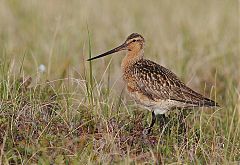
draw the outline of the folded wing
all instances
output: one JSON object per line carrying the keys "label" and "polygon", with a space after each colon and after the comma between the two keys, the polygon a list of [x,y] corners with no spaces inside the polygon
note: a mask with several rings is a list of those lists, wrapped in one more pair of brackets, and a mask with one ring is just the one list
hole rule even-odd
{"label": "folded wing", "polygon": [[186,103],[187,106],[218,106],[215,102],[194,91],[185,85],[174,73],[167,69],[151,61],[147,60],[139,60],[132,68],[132,78],[136,84],[138,90],[142,92],[142,93],[150,98],[155,101],[160,100],[167,100],[167,99],[181,102]]}

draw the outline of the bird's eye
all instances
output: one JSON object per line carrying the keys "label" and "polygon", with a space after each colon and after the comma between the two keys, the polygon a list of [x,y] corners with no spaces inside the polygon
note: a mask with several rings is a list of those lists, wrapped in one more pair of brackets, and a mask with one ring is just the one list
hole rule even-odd
{"label": "bird's eye", "polygon": [[135,38],[134,40],[133,38],[132,42],[136,42]]}

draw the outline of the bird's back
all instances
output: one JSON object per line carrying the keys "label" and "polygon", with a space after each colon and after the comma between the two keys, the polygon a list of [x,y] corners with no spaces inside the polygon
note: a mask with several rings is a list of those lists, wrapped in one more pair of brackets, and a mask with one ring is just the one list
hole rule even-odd
{"label": "bird's back", "polygon": [[[144,59],[141,59],[125,69],[124,74],[124,78],[130,91],[139,93],[153,101],[157,102],[162,101],[173,101],[176,103],[184,103],[175,105],[180,108],[193,107],[199,106],[200,107],[205,106],[210,107],[215,106],[219,106],[215,102],[194,91],[185,85],[174,73],[160,65],[152,61]],[[179,105],[183,105],[181,106],[179,107]]]}

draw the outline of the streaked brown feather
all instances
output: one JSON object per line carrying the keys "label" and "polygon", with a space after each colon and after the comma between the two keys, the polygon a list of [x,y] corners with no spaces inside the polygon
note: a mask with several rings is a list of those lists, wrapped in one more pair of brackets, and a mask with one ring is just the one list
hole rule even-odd
{"label": "streaked brown feather", "polygon": [[216,104],[213,100],[208,99],[194,91],[185,85],[174,73],[160,65],[154,62],[145,59],[141,59],[124,71],[129,75],[124,78],[130,80],[133,85],[132,85],[135,90],[140,92],[149,98],[154,101],[163,100],[172,100],[181,102],[185,103],[190,106],[215,106]]}

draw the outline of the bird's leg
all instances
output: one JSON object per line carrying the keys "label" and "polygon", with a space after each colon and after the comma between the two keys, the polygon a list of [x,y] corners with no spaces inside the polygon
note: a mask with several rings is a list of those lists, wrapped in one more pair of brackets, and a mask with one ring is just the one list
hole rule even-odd
{"label": "bird's leg", "polygon": [[164,115],[166,114],[161,114],[160,113],[159,118],[160,129],[161,131],[168,122],[168,118]]}
{"label": "bird's leg", "polygon": [[152,113],[152,120],[149,128],[152,128],[155,123],[156,119],[156,116],[153,110]]}
{"label": "bird's leg", "polygon": [[144,135],[148,135],[151,131],[151,130],[154,125],[156,120],[156,116],[153,110],[152,112],[152,118],[150,126],[144,129],[143,132]]}
{"label": "bird's leg", "polygon": [[185,134],[186,132],[186,127],[185,123],[186,115],[185,116],[184,112],[180,112],[179,117],[179,127],[178,134]]}

